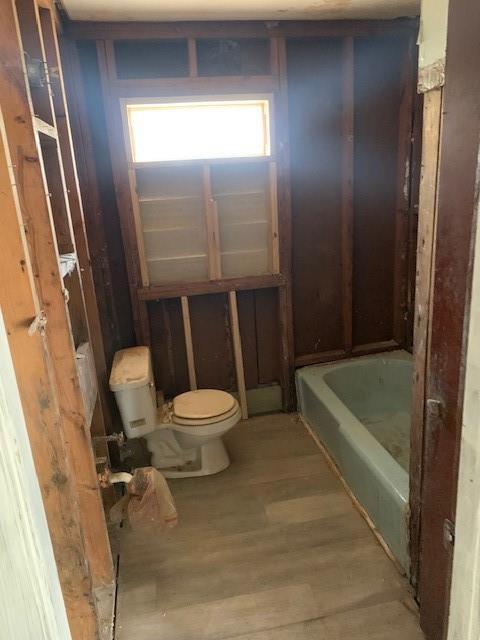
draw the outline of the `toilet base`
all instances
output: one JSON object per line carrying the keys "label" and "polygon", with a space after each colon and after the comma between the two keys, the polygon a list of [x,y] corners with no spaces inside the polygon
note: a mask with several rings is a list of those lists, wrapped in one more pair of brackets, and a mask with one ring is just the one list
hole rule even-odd
{"label": "toilet base", "polygon": [[[158,468],[166,478],[182,478],[212,475],[220,472],[227,468],[230,464],[230,460],[222,439],[219,437],[211,440],[201,445],[197,450],[195,460],[180,467]],[[155,461],[153,458],[152,462],[155,466]]]}

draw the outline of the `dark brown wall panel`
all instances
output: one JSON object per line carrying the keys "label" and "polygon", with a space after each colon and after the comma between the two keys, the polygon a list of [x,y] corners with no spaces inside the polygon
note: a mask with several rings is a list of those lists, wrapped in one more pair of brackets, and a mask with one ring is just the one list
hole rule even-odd
{"label": "dark brown wall panel", "polygon": [[149,303],[148,307],[150,326],[152,360],[156,385],[156,389],[162,389],[168,398],[188,390],[189,386],[186,351],[183,327],[183,322],[180,299],[168,299],[160,301]]}
{"label": "dark brown wall panel", "polygon": [[194,296],[189,299],[192,335],[198,388],[214,388],[228,390],[236,389],[235,373],[229,316],[228,297],[223,293],[203,296]]}
{"label": "dark brown wall panel", "polygon": [[361,345],[393,339],[394,299],[395,216],[396,210],[398,146],[398,127],[403,63],[407,45],[403,39],[356,39],[354,49],[354,240],[353,265],[353,345]]}
{"label": "dark brown wall panel", "polygon": [[[88,41],[79,41],[77,45],[81,76],[83,83],[84,105],[76,105],[80,117],[85,119],[82,126],[87,127],[91,145],[83,144],[84,157],[80,158],[79,169],[86,163],[93,165],[96,182],[94,186],[89,183],[89,172],[78,170],[82,196],[84,201],[85,219],[97,295],[99,301],[101,323],[106,352],[107,366],[111,363],[115,351],[135,344],[133,322],[125,260],[108,146],[106,126],[95,43]],[[98,201],[89,201],[90,196],[95,190],[98,194]]]}
{"label": "dark brown wall panel", "polygon": [[274,289],[259,290],[254,292],[255,300],[256,327],[257,341],[258,367],[258,378],[257,385],[266,384],[279,381],[280,369],[280,352],[279,348],[280,340],[280,332],[278,316],[278,290]]}
{"label": "dark brown wall panel", "polygon": [[[354,156],[350,138],[344,138],[349,111],[343,101],[353,90],[349,84],[348,59],[345,37],[323,33],[323,37],[287,38],[287,73],[288,91],[292,216],[292,282],[296,356],[341,356],[347,340],[351,299],[348,285],[349,263],[342,276],[342,211],[349,199],[348,182],[341,170],[354,165],[353,340],[354,346],[393,338],[394,300],[395,218],[397,187],[398,125],[403,60],[408,35],[356,37],[354,47]],[[92,140],[83,162],[86,168],[93,166],[98,198],[89,198],[89,172],[81,179],[86,201],[88,232],[108,360],[116,349],[135,344],[126,268],[130,256],[124,254],[112,176],[95,41],[76,41],[85,95],[82,129],[75,134],[80,147],[86,131]],[[280,373],[278,291],[271,289],[238,293],[238,309],[247,389],[278,381]],[[197,380],[199,387],[236,388],[227,295],[191,296],[190,308]],[[188,381],[182,319],[179,299],[148,304],[152,349],[157,384],[170,396],[188,388]]]}
{"label": "dark brown wall panel", "polygon": [[342,39],[294,40],[287,41],[288,84],[293,245],[293,303],[296,356],[342,348],[342,293],[340,212],[342,187]]}
{"label": "dark brown wall panel", "polygon": [[240,330],[242,345],[245,380],[247,389],[255,388],[263,384],[271,384],[279,381],[280,362],[279,357],[279,347],[280,341],[278,315],[278,293],[276,289],[263,289],[255,291],[242,291],[237,293],[237,300]]}

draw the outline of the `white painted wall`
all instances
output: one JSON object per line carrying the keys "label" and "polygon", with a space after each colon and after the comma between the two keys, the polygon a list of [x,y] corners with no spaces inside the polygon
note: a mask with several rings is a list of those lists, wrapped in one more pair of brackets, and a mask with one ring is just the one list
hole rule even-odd
{"label": "white painted wall", "polygon": [[65,609],[41,496],[33,461],[7,339],[3,318],[0,312],[0,637],[4,640],[71,640]]}
{"label": "white painted wall", "polygon": [[[475,248],[471,308],[466,364],[466,376],[458,490],[456,521],[455,525],[456,531],[448,640],[479,640],[480,636],[480,224],[477,225]],[[480,186],[480,152],[477,170],[477,220],[480,220],[480,207],[478,197],[478,186]]]}

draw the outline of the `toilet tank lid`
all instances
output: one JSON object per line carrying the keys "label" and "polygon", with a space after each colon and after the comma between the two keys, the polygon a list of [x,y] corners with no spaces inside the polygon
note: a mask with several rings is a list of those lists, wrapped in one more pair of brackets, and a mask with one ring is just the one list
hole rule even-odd
{"label": "toilet tank lid", "polygon": [[121,350],[116,352],[113,360],[109,383],[111,391],[116,391],[139,388],[148,384],[153,381],[150,353],[148,347],[144,346],[139,346]]}

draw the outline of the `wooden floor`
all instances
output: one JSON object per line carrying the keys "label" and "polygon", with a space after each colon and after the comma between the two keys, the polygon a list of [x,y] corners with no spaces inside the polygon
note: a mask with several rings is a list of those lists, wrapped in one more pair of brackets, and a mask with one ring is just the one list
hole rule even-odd
{"label": "wooden floor", "polygon": [[254,418],[240,424],[228,434],[226,441],[232,460],[231,468],[216,476],[171,481],[181,524],[170,532],[155,539],[144,539],[125,532],[121,544],[116,630],[116,640],[333,640],[422,640],[422,636],[405,580],[398,573],[347,496],[312,439],[296,416],[281,414]]}

